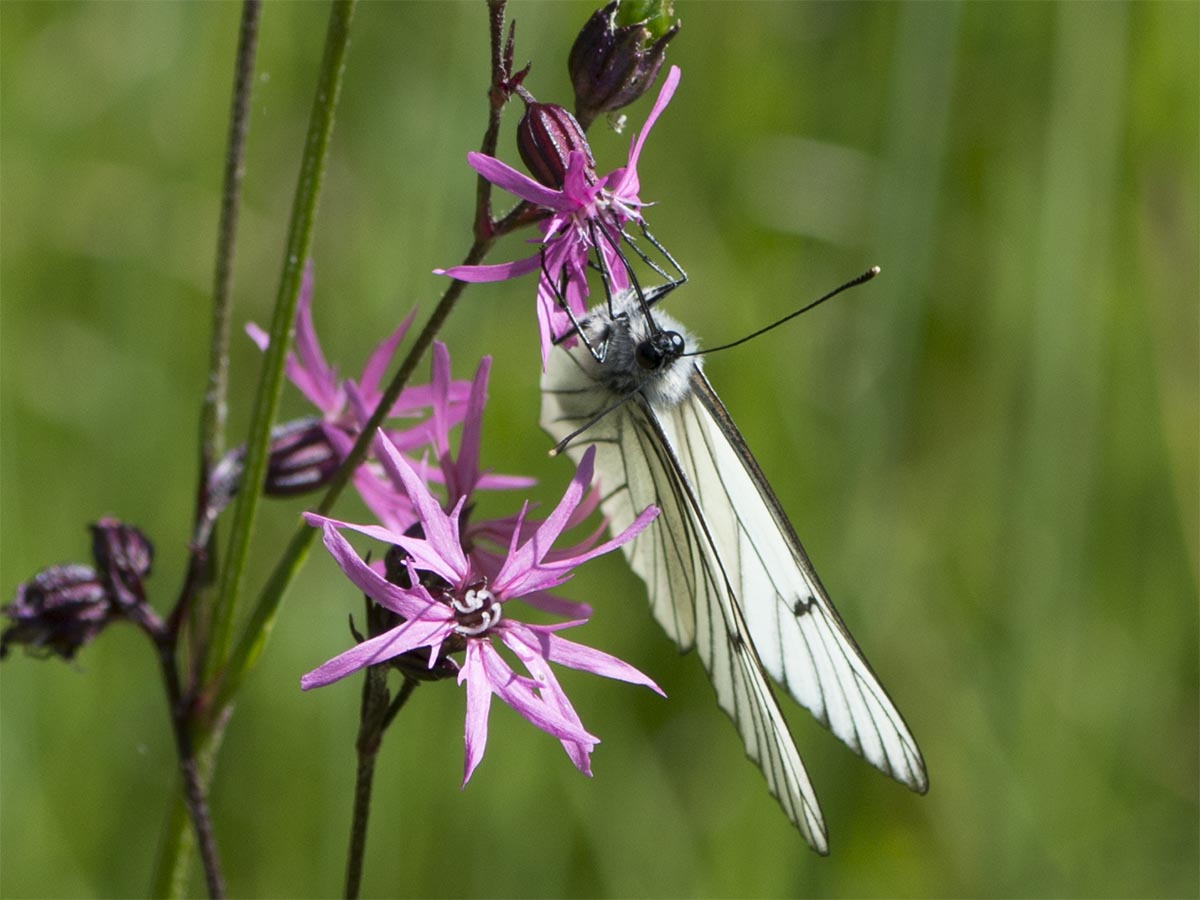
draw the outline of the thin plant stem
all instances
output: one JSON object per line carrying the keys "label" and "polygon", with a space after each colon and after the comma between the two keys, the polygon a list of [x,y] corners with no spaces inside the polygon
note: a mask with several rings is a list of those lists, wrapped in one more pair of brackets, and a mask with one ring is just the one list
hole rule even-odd
{"label": "thin plant stem", "polygon": [[[262,0],[245,0],[242,7],[235,63],[227,147],[214,269],[212,301],[212,328],[207,385],[203,397],[200,418],[200,447],[194,523],[198,527],[206,518],[210,501],[208,483],[213,466],[224,451],[224,435],[227,413],[228,371],[234,261],[244,166],[245,142],[249,127],[249,112]],[[212,538],[200,542],[193,540],[186,576],[170,620],[172,634],[177,639],[183,621],[211,567]]]}
{"label": "thin plant stem", "polygon": [[221,898],[225,896],[225,888],[205,790],[205,781],[200,770],[191,731],[190,705],[181,692],[173,641],[164,635],[164,639],[158,642],[159,658],[166,690],[169,714],[175,741],[182,783],[182,796],[194,833],[205,877],[206,887],[210,898]]}
{"label": "thin plant stem", "polygon": [[[303,267],[309,252],[330,137],[341,86],[350,27],[357,0],[333,0],[325,44],[296,191],[268,349],[253,410],[242,485],[237,502],[227,558],[210,621],[212,639],[200,661],[200,679],[209,679],[221,668],[229,646],[238,592],[244,572],[252,528],[265,473],[271,425],[282,386],[285,351],[295,312]],[[232,705],[210,706],[204,701],[211,698],[192,688],[178,706],[187,712],[186,731],[176,730],[177,746],[182,735],[187,741],[180,746],[181,771],[184,776],[184,801],[194,824],[198,817],[191,815],[194,798],[204,798]],[[185,835],[186,821],[175,804],[169,814],[155,869],[155,895],[185,893],[192,845]],[[213,394],[211,386],[204,403],[213,405],[202,414],[203,468],[212,464],[216,457],[207,455],[223,442],[219,423],[223,415],[224,388]],[[236,215],[227,218],[223,210],[216,277],[223,303],[227,307]],[[198,584],[204,566],[197,563],[198,555],[208,550],[196,548],[177,610],[172,613],[170,633],[172,660],[184,611]],[[214,355],[227,357],[227,350],[217,350],[220,331],[228,332],[228,308],[214,314]],[[235,85],[245,70],[243,52],[250,53],[255,43],[242,34]],[[226,174],[240,182],[240,164],[233,161],[233,151],[227,157]],[[226,199],[236,213],[236,191],[226,182]],[[231,121],[231,140],[241,141],[245,130]],[[199,497],[206,504],[207,471],[202,471]],[[205,863],[210,893],[221,884],[212,880],[210,867]],[[205,838],[196,824],[202,858],[207,852]],[[236,120],[242,107],[235,98],[231,119]],[[206,841],[215,855],[216,842]],[[210,373],[210,377],[223,382],[222,376]],[[250,14],[244,11],[243,27]]]}
{"label": "thin plant stem", "polygon": [[[213,285],[213,321],[208,382],[203,401],[201,419],[202,487],[211,467],[224,451],[224,430],[227,412],[228,374],[232,283],[241,189],[244,172],[244,149],[249,126],[249,111],[262,0],[244,0],[236,57],[227,149],[224,172]],[[202,518],[202,509],[197,512],[197,522]]]}
{"label": "thin plant stem", "polygon": [[[148,897],[179,898],[191,896],[189,885],[192,860],[196,849],[196,832],[192,822],[186,790],[173,794],[167,814]],[[205,730],[198,730],[193,734],[191,742],[194,778],[205,792],[211,783],[215,768],[217,751],[222,741],[230,707],[222,718]]]}
{"label": "thin plant stem", "polygon": [[[270,633],[287,588],[305,560],[317,530],[302,523],[296,529],[259,595],[258,600],[240,640],[230,657],[214,704],[217,709],[232,700],[247,672],[253,667]],[[452,280],[386,388],[381,399],[330,483],[316,511],[324,515],[330,511],[366,453],[376,433],[457,302],[468,283]],[[461,265],[475,265],[484,259],[498,238],[545,216],[547,212],[523,201],[497,221],[491,217],[491,183],[479,175],[476,190],[476,208],[473,221],[474,240]],[[511,77],[511,45],[504,42],[504,20],[505,0],[488,0],[491,44],[492,85],[489,95],[488,122],[480,149],[483,154],[495,155],[501,116],[510,92],[506,87]]]}
{"label": "thin plant stem", "polygon": [[375,766],[384,731],[407,701],[419,682],[411,678],[405,678],[397,695],[389,705],[386,684],[387,666],[372,666],[367,669],[364,681],[359,733],[356,743],[357,759],[354,803],[347,863],[344,894],[347,900],[358,897],[360,892]]}
{"label": "thin plant stem", "polygon": [[343,76],[350,27],[357,0],[333,0],[325,45],[292,211],[282,273],[261,378],[251,418],[251,431],[247,441],[243,479],[234,513],[234,519],[213,614],[213,630],[203,671],[206,680],[222,668],[228,655],[239,592],[246,567],[253,524],[261,496],[268,458],[270,432],[282,387],[284,364],[295,313],[304,265],[309,254],[329,143]]}
{"label": "thin plant stem", "polygon": [[353,814],[345,880],[344,895],[347,900],[354,900],[360,896],[370,804],[377,753],[377,749],[370,752],[359,751],[357,761]]}

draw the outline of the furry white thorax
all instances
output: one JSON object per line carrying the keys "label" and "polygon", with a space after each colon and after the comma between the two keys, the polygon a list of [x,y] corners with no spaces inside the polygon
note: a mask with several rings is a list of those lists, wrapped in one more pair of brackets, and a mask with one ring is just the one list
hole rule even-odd
{"label": "furry white thorax", "polygon": [[[603,357],[603,362],[595,361],[585,347],[577,347],[573,352],[589,376],[616,398],[622,398],[639,389],[655,409],[668,409],[680,403],[690,392],[689,380],[693,369],[701,368],[701,358],[689,356],[670,359],[658,370],[643,370],[636,358],[636,348],[654,333],[635,292],[630,289],[614,295],[611,314],[607,303],[598,304],[579,325],[590,343]],[[678,333],[683,340],[685,353],[694,350],[695,338],[680,324],[654,307],[651,313],[659,331]]]}

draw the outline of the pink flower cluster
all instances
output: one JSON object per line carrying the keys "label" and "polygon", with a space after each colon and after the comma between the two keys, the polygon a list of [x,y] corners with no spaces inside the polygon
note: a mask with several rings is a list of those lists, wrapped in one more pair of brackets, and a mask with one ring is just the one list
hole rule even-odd
{"label": "pink flower cluster", "polygon": [[[482,420],[491,361],[485,356],[470,383],[451,380],[447,347],[434,343],[431,384],[406,389],[390,413],[405,426],[380,429],[374,441],[374,454],[353,475],[356,489],[377,520],[377,524],[356,524],[307,513],[306,520],[323,531],[324,545],[353,585],[395,616],[396,626],[366,639],[303,676],[301,686],[306,690],[332,683],[361,670],[411,653],[432,668],[462,653],[457,683],[466,687],[465,784],[483,757],[491,698],[497,696],[533,724],[558,739],[579,770],[590,775],[590,754],[599,739],[586,730],[549,664],[553,663],[662,691],[643,673],[613,656],[561,637],[559,631],[585,623],[591,608],[551,594],[578,566],[631,540],[651,523],[659,511],[650,506],[622,533],[602,542],[603,523],[575,546],[555,548],[562,534],[589,519],[599,500],[591,488],[594,451],[586,453],[560,502],[544,521],[533,518],[526,503],[514,517],[471,521],[474,491],[527,487],[531,479],[493,474],[480,467]],[[312,270],[308,270],[301,290],[295,352],[286,361],[288,377],[320,411],[331,446],[343,457],[381,397],[379,383],[412,318],[406,320],[371,355],[359,379],[342,379],[321,353],[312,320]],[[342,534],[342,530],[358,532],[399,550],[406,577],[389,579],[384,564],[364,562]],[[522,623],[513,599],[569,620],[551,626]],[[523,669],[517,672],[497,650],[504,645]],[[267,335],[251,325],[250,336],[264,348]],[[457,454],[451,449],[451,430],[461,424]]]}
{"label": "pink flower cluster", "polygon": [[519,198],[549,210],[552,214],[540,223],[542,234],[540,251],[525,259],[494,265],[458,266],[434,271],[467,282],[487,282],[505,280],[542,270],[538,286],[537,305],[543,365],[557,337],[567,332],[571,322],[559,303],[559,285],[565,283],[564,301],[576,317],[582,318],[586,313],[588,290],[586,272],[590,253],[594,249],[614,291],[630,286],[624,262],[619,250],[623,227],[629,221],[642,221],[638,162],[647,136],[672,97],[680,80],[680,68],[672,66],[642,130],[632,140],[626,164],[601,177],[590,171],[586,155],[578,150],[570,153],[562,190],[555,190],[532,179],[498,159],[477,152],[468,153],[468,162],[481,176]]}

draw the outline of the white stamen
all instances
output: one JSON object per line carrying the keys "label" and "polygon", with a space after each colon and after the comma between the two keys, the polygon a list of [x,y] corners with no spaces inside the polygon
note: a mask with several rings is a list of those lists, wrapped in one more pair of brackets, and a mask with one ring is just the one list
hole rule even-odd
{"label": "white stamen", "polygon": [[[466,636],[477,636],[487,631],[501,620],[501,603],[495,599],[495,595],[484,586],[467,590],[461,599],[451,595],[450,604],[460,618],[459,624],[455,628],[456,633]],[[464,615],[478,620],[478,624],[464,624],[461,619]]]}

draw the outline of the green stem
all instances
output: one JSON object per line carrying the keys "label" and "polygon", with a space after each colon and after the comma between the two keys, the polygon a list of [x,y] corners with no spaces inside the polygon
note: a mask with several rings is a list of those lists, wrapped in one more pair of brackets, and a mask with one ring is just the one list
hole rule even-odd
{"label": "green stem", "polygon": [[347,900],[354,900],[360,896],[362,874],[365,855],[365,846],[375,765],[378,747],[368,751],[359,751],[357,761],[353,816],[344,890],[344,895]]}
{"label": "green stem", "polygon": [[[196,831],[191,825],[193,820],[184,791],[179,791],[172,798],[159,847],[149,895],[153,897],[176,898],[191,896],[189,885],[193,857],[196,850]],[[223,738],[228,715],[224,715],[208,732],[197,735],[192,750],[195,780],[203,792],[211,784],[218,750]]]}
{"label": "green stem", "polygon": [[174,641],[167,639],[158,643],[160,664],[163,671],[170,717],[175,738],[181,778],[181,793],[195,840],[193,847],[198,846],[208,892],[210,898],[224,898],[225,888],[206,793],[205,768],[197,754],[192,735],[188,704],[181,692],[174,652]]}
{"label": "green stem", "polygon": [[344,896],[349,900],[357,898],[360,892],[375,766],[384,732],[409,698],[419,681],[406,677],[397,695],[389,704],[386,683],[388,668],[384,666],[371,666],[365,674],[360,715],[360,727],[356,743],[357,759],[354,805],[347,862]]}
{"label": "green stem", "polygon": [[268,457],[270,432],[282,387],[284,366],[304,267],[309,253],[329,142],[341,86],[350,26],[357,0],[336,0],[332,3],[325,48],[294,200],[281,279],[261,378],[252,413],[251,429],[247,444],[244,473],[216,603],[213,612],[213,630],[204,668],[205,683],[222,668],[228,655],[239,592],[244,575],[253,525],[262,491]]}
{"label": "green stem", "polygon": [[[199,540],[199,526],[208,516],[210,503],[209,480],[213,467],[223,452],[227,411],[229,349],[234,261],[244,163],[245,142],[249,125],[249,110],[262,0],[245,0],[242,8],[236,57],[213,280],[212,319],[208,377],[202,401],[199,426],[200,446],[193,533],[187,571],[170,620],[171,639],[176,642],[199,593],[210,581],[215,544],[211,536]],[[193,627],[187,635],[192,642],[203,641],[202,627]]]}
{"label": "green stem", "polygon": [[[268,637],[289,584],[302,565],[317,531],[301,523],[293,535],[260,594],[250,620],[226,667],[215,705],[218,709],[235,695],[245,674],[253,667]],[[365,455],[375,434],[460,297],[467,283],[452,281],[393,377],[372,415],[330,484],[316,511],[324,515],[331,509]],[[534,221],[546,213],[523,202],[498,221],[493,219],[490,211],[491,183],[481,176],[477,178],[476,207],[473,223],[474,242],[463,261],[464,266],[481,262],[498,238]],[[501,114],[509,96],[500,87],[511,75],[504,53],[504,22],[505,0],[489,0],[492,86],[489,95],[488,121],[480,149],[485,154],[494,156],[497,144]]]}
{"label": "green stem", "polygon": [[244,167],[244,147],[249,125],[249,109],[262,0],[244,0],[236,58],[233,90],[213,286],[213,321],[208,381],[201,412],[202,490],[209,471],[224,449],[224,435],[227,407],[231,299],[236,236]]}

